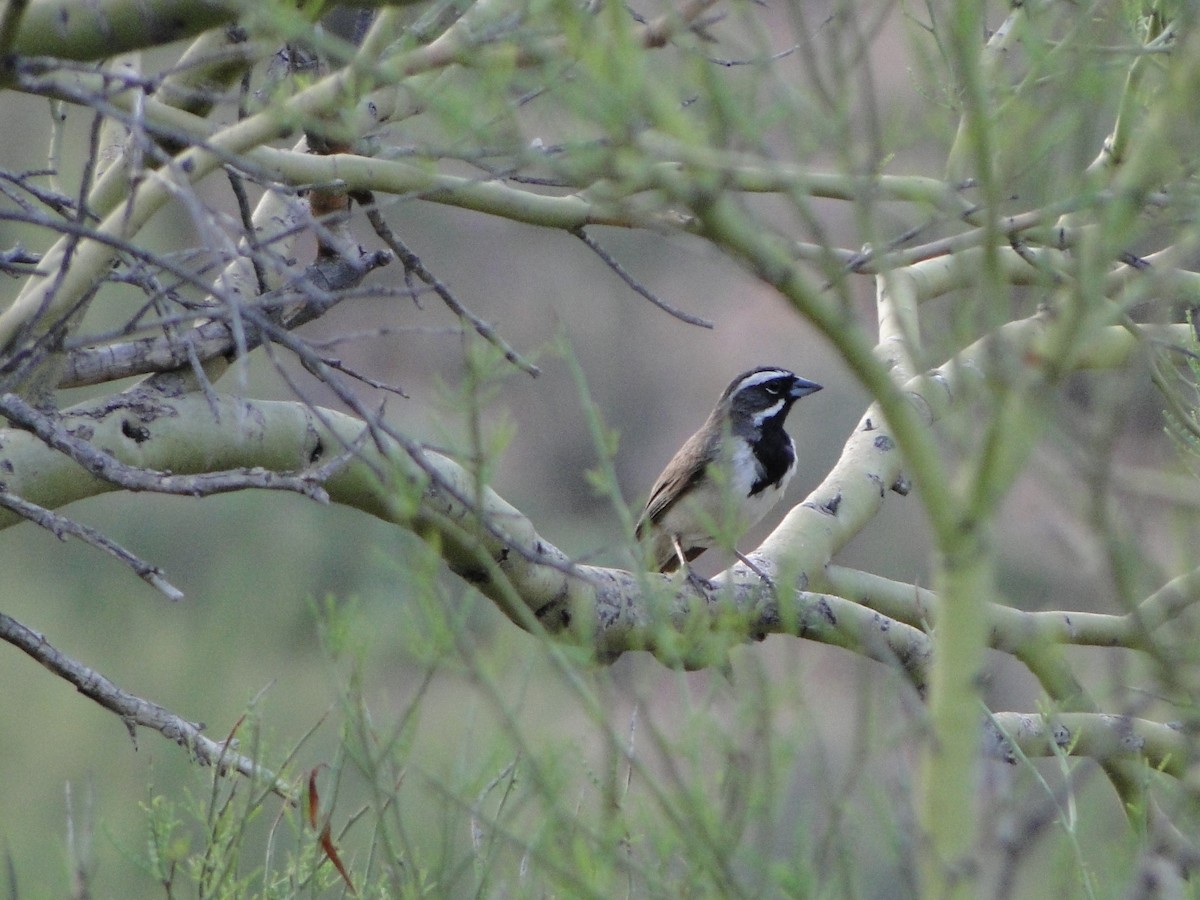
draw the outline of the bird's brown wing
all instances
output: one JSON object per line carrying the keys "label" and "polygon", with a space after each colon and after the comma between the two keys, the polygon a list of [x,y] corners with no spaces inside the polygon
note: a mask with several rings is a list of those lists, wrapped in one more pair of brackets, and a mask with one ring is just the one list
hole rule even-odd
{"label": "bird's brown wing", "polygon": [[[658,522],[687,489],[704,475],[711,449],[700,431],[688,439],[652,486],[646,506],[638,522],[637,535],[641,538],[648,525]],[[684,464],[675,465],[678,460]]]}
{"label": "bird's brown wing", "polygon": [[[637,524],[636,533],[639,540],[646,538],[651,526],[658,523],[687,490],[704,476],[708,463],[714,456],[714,444],[721,438],[709,429],[709,438],[705,438],[706,429],[702,429],[688,439],[653,485],[645,508]],[[678,567],[678,559],[672,544],[672,536],[662,535],[655,542],[655,553],[662,571],[672,571]],[[689,561],[703,551],[703,548],[685,548]]]}

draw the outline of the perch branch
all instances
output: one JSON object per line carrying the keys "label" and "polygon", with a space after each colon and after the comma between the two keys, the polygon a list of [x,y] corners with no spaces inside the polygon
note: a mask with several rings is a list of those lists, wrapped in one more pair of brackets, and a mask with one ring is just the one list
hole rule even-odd
{"label": "perch branch", "polygon": [[[800,590],[771,591],[757,578],[725,578],[712,595],[701,595],[685,582],[658,575],[641,575],[610,568],[571,565],[563,553],[539,536],[529,520],[487,488],[473,510],[458,495],[472,496],[474,477],[443,456],[427,451],[422,465],[438,473],[435,481],[398,445],[365,441],[362,420],[328,410],[316,411],[294,402],[236,400],[218,395],[216,416],[203,397],[155,395],[142,387],[126,398],[148,417],[180,428],[200,459],[227,465],[264,465],[287,468],[326,461],[330,499],[404,525],[427,537],[436,531],[440,550],[449,567],[489,597],[502,598],[509,614],[523,627],[550,632],[592,645],[602,657],[635,648],[650,649],[669,661],[703,665],[713,659],[681,646],[720,651],[733,642],[770,633],[791,634],[848,648],[901,670],[918,689],[924,686],[930,639],[920,630],[840,597]],[[105,482],[72,480],[65,496],[55,468],[62,455],[50,453],[29,434],[10,433],[1,460],[28,494],[52,493],[60,503],[113,488]],[[1125,757],[1138,753],[1164,760],[1174,735],[1151,722],[1133,729],[1146,738],[1141,745],[1117,742],[1117,726],[1099,718],[1061,718],[1081,732],[1070,744],[1073,751]],[[65,418],[91,422],[99,442],[120,429],[121,412],[104,407],[67,411]],[[1029,754],[1055,752],[1041,732],[1014,718],[1018,743]],[[144,444],[149,463],[173,456],[165,440]],[[350,446],[355,452],[331,460],[331,448]],[[496,528],[484,532],[471,523],[485,516]],[[379,481],[381,469],[396,473],[391,484]],[[402,498],[415,490],[421,498],[416,507]],[[205,758],[215,758],[212,743]],[[511,608],[516,596],[522,609]]]}
{"label": "perch branch", "polygon": [[1178,778],[1186,774],[1191,756],[1187,734],[1178,726],[1129,717],[1094,713],[1064,713],[1048,716],[1001,711],[989,717],[996,731],[992,739],[1015,743],[1027,756],[1052,756],[1055,752],[1087,757],[1102,762],[1143,760],[1152,768]]}

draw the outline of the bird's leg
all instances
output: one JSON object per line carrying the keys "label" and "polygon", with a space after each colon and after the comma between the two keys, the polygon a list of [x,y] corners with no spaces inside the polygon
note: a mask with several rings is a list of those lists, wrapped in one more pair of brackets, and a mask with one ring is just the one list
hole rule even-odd
{"label": "bird's leg", "polygon": [[673,547],[682,567],[686,574],[687,581],[705,597],[714,589],[714,585],[709,581],[696,574],[693,569],[682,546],[678,535],[672,535],[672,541]]}

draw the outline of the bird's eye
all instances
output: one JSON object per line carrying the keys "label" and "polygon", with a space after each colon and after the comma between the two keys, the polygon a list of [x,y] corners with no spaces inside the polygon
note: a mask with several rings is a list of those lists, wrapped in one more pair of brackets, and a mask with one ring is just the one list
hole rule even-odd
{"label": "bird's eye", "polygon": [[781,390],[778,384],[767,384],[763,386],[765,393],[771,396],[778,396]]}

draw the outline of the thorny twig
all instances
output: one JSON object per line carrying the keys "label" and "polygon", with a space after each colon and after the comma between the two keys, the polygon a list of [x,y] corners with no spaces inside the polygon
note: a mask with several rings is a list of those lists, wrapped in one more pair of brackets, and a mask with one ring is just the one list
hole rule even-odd
{"label": "thorny twig", "polygon": [[132,569],[136,575],[173,601],[183,600],[184,594],[167,580],[160,568],[144,561],[98,531],[22,498],[0,487],[0,506],[48,530],[63,541],[69,535],[73,535],[86,543],[111,555]]}
{"label": "thorny twig", "polygon": [[491,325],[467,309],[441,281],[421,263],[419,257],[395,236],[375,206],[367,206],[366,211],[367,217],[376,233],[397,256],[407,272],[413,274],[432,288],[435,292],[457,316],[468,322],[479,335],[497,347],[503,354],[505,359],[523,371],[535,377],[541,372],[539,368],[519,355],[495,330]]}
{"label": "thorny twig", "polygon": [[53,673],[75,686],[78,691],[121,718],[136,744],[136,726],[151,728],[190,751],[200,763],[217,767],[220,772],[235,771],[269,785],[272,792],[289,802],[295,802],[292,787],[276,773],[260,765],[254,760],[237,752],[235,740],[217,741],[203,735],[203,724],[190,722],[166,708],[123,690],[100,673],[65,655],[39,634],[7,615],[0,613],[0,638],[22,650]]}
{"label": "thorny twig", "polygon": [[709,329],[714,327],[713,322],[677,309],[668,304],[638,281],[609,253],[581,227],[571,232],[600,258],[602,262],[635,292],[668,314],[686,323]]}
{"label": "thorny twig", "polygon": [[[182,335],[145,338],[116,344],[75,349],[70,353],[62,387],[95,384],[133,375],[176,370],[196,360],[202,362],[233,351],[237,343],[226,309],[204,310],[208,319]],[[390,262],[391,254],[385,251],[364,254],[354,261],[331,257],[322,258],[308,267],[303,274],[288,285],[251,303],[240,304],[238,313],[244,321],[249,309],[272,309],[287,305],[296,305],[283,320],[283,326],[291,330],[314,320],[351,295],[346,293],[369,272]],[[261,344],[264,336],[252,326],[245,335],[245,348],[248,352]]]}

